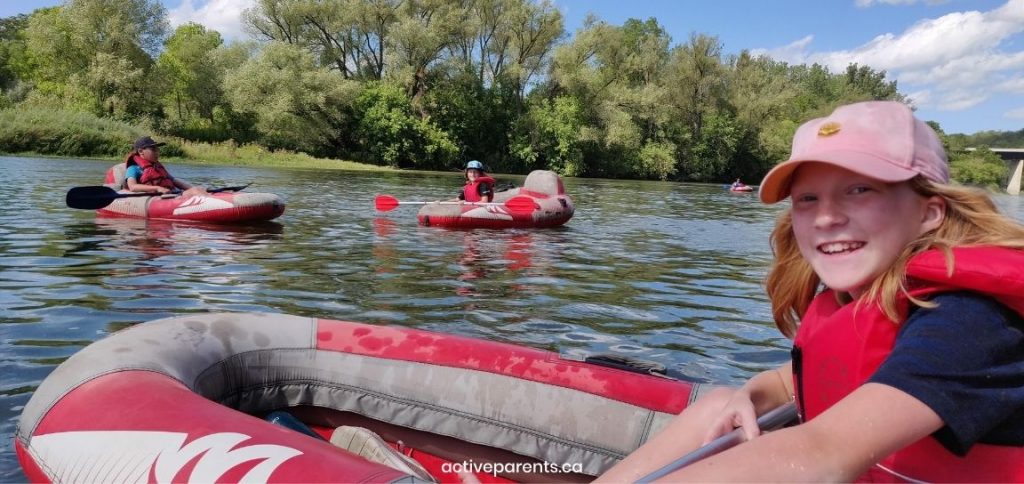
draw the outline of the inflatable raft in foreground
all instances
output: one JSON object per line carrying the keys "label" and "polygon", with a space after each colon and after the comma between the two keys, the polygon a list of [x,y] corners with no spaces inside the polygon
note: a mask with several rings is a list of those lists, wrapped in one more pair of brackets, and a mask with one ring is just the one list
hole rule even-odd
{"label": "inflatable raft in foreground", "polygon": [[20,462],[30,480],[101,482],[392,482],[409,476],[318,440],[260,419],[273,410],[286,409],[322,433],[342,424],[368,427],[390,442],[403,441],[405,451],[441,481],[458,481],[451,464],[475,462],[481,478],[496,481],[490,473],[500,467],[499,477],[527,480],[587,481],[642,444],[701,392],[701,385],[563,359],[548,351],[418,330],[271,314],[227,313],[177,317],[140,324],[93,343],[61,364],[37,389],[23,411],[14,444]]}
{"label": "inflatable raft in foreground", "polygon": [[[278,195],[268,193],[222,192],[205,196],[165,198],[161,196],[119,198],[97,212],[101,216],[157,219],[164,220],[184,220],[217,223],[235,223],[272,220],[284,213],[285,205]],[[105,185],[116,190],[123,190],[125,163],[120,163],[109,169],[106,176]]]}
{"label": "inflatable raft in foreground", "polygon": [[[423,225],[459,228],[532,228],[553,227],[562,225],[572,218],[574,211],[572,200],[565,192],[561,178],[554,172],[542,170],[535,170],[528,175],[522,187],[495,193],[494,205],[425,204],[418,212],[419,223]],[[513,198],[526,196],[534,201],[535,210],[521,213],[500,205]]]}

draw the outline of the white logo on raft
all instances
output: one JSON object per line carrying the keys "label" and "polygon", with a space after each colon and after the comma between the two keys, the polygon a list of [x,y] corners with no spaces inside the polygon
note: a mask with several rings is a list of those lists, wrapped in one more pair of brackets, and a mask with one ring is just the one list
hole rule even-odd
{"label": "white logo on raft", "polygon": [[513,218],[503,206],[491,205],[487,206],[477,207],[467,211],[462,214],[464,216],[469,216],[487,219],[491,219],[512,220]]}
{"label": "white logo on raft", "polygon": [[186,200],[172,211],[174,215],[181,215],[230,208],[235,206],[231,203],[220,198],[201,196],[193,196]]}
{"label": "white logo on raft", "polygon": [[191,472],[187,477],[188,482],[216,482],[229,470],[243,463],[263,459],[240,479],[244,482],[266,483],[273,472],[285,461],[303,453],[299,450],[275,444],[262,444],[237,447],[251,436],[229,432],[206,435],[185,444],[187,433],[150,431],[82,431],[54,433],[33,437],[28,450],[54,482],[148,482],[151,472],[157,483],[179,482],[184,476],[178,475],[185,466],[198,457]]}

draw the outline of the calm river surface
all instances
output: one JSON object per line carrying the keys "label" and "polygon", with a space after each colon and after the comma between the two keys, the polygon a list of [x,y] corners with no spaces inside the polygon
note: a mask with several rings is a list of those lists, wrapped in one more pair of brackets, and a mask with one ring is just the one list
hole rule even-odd
{"label": "calm river surface", "polygon": [[[417,225],[415,205],[380,214],[372,210],[374,195],[388,193],[404,201],[449,198],[461,183],[459,174],[375,174],[171,165],[173,174],[208,187],[254,183],[248,190],[278,193],[287,203],[286,213],[274,223],[235,228],[96,218],[93,212],[66,208],[63,197],[70,186],[99,185],[110,162],[0,157],[4,187],[0,193],[0,464],[0,481],[24,481],[13,452],[12,438],[20,412],[36,387],[58,364],[84,346],[126,326],[175,315],[211,311],[262,311],[414,327],[528,345],[571,354],[610,351],[658,361],[690,380],[734,383],[788,358],[789,343],[775,330],[761,284],[770,256],[767,238],[780,207],[762,206],[753,194],[731,194],[718,185],[567,179],[564,184],[578,207],[575,217],[562,229],[457,231]],[[1020,197],[999,196],[996,202],[1015,218],[1024,221],[1024,203]],[[522,183],[523,177],[499,177],[500,182]]]}

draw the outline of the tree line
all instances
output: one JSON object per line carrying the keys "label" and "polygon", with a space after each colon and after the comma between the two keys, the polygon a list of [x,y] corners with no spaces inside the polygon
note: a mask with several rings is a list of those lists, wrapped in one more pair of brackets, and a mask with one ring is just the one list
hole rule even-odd
{"label": "tree line", "polygon": [[448,170],[458,168],[468,159],[482,159],[491,171],[523,173],[533,169],[549,169],[571,176],[715,182],[741,177],[755,179],[788,155],[790,139],[801,121],[826,114],[839,104],[867,100],[907,100],[884,72],[854,63],[839,73],[820,65],[792,65],[746,51],[726,56],[718,38],[697,32],[676,44],[656,19],[631,19],[617,26],[591,16],[569,37],[561,14],[548,0],[258,0],[243,16],[250,40],[226,43],[220,33],[191,22],[170,30],[165,8],[156,0],[66,0],[62,5],[0,20],[0,107],[56,107],[144,125],[160,133],[198,141],[233,141],[401,168]]}

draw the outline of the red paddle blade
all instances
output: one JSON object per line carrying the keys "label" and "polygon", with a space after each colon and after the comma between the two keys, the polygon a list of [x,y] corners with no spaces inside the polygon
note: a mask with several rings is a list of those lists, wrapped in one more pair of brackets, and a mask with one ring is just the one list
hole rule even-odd
{"label": "red paddle blade", "polygon": [[527,196],[516,196],[506,201],[504,205],[511,211],[514,213],[527,214],[531,213],[537,208],[533,199]]}
{"label": "red paddle blade", "polygon": [[376,210],[381,211],[389,211],[394,209],[399,206],[399,201],[394,197],[387,195],[380,195],[376,197],[374,202]]}

